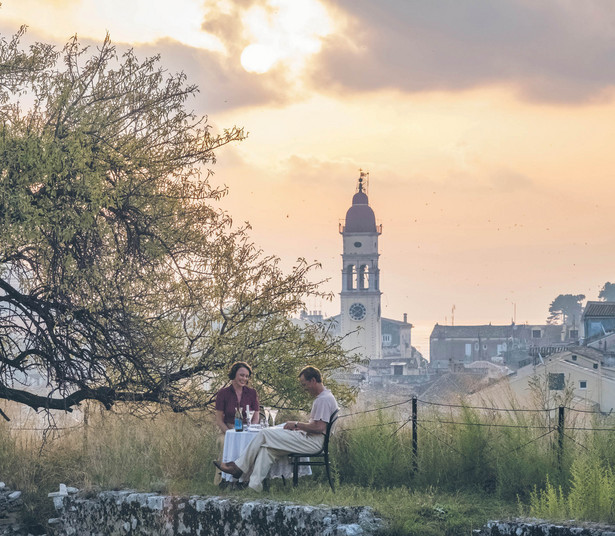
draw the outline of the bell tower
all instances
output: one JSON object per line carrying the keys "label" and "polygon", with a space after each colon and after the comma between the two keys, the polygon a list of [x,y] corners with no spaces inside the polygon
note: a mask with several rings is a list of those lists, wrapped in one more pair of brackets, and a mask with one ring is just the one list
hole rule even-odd
{"label": "bell tower", "polygon": [[353,197],[351,206],[347,211],[344,223],[340,223],[339,231],[343,238],[340,330],[342,335],[350,334],[344,340],[344,347],[349,350],[354,350],[369,359],[380,359],[382,355],[381,330],[381,300],[378,243],[378,237],[382,231],[382,226],[376,224],[375,215],[368,202],[367,192],[369,177],[368,173],[360,171],[356,192]]}

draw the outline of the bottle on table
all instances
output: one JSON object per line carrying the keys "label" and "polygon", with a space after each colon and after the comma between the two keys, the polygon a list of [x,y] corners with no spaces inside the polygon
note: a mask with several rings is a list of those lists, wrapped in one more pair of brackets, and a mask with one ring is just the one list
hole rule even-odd
{"label": "bottle on table", "polygon": [[240,432],[243,431],[243,420],[242,413],[240,407],[241,406],[238,406],[235,415],[234,424],[234,428],[236,432]]}

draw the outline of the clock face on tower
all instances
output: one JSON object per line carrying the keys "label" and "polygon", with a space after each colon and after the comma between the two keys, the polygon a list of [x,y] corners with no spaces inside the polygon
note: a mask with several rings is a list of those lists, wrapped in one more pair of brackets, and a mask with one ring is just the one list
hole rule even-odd
{"label": "clock face on tower", "polygon": [[353,303],[349,309],[349,315],[353,320],[358,321],[362,320],[366,314],[366,309],[364,305],[360,303]]}

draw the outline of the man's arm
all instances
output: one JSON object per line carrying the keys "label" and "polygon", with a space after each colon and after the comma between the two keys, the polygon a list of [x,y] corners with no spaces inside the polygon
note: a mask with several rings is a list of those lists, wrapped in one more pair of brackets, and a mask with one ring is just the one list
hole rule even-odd
{"label": "man's arm", "polygon": [[326,432],[327,422],[320,420],[316,421],[305,422],[295,421],[291,421],[284,424],[284,429],[303,431],[307,433],[318,434],[323,434]]}

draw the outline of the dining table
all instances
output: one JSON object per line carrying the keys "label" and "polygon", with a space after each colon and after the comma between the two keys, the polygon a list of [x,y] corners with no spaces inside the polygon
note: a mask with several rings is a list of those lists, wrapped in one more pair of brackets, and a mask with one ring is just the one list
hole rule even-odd
{"label": "dining table", "polygon": [[[224,445],[222,461],[226,463],[236,460],[242,453],[252,440],[256,438],[258,433],[263,429],[259,425],[255,426],[252,425],[240,432],[230,429],[226,431]],[[292,478],[292,464],[287,456],[283,456],[274,463],[269,471],[268,478]],[[299,476],[306,476],[312,474],[310,466],[299,466]],[[231,482],[236,480],[230,474],[222,473],[222,478],[227,481]],[[243,477],[240,477],[239,482],[243,482]],[[276,427],[283,427],[282,423]],[[308,460],[308,458],[302,458],[302,460]]]}

